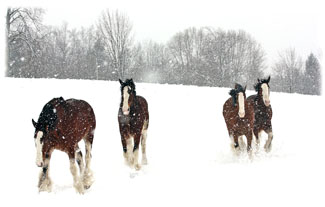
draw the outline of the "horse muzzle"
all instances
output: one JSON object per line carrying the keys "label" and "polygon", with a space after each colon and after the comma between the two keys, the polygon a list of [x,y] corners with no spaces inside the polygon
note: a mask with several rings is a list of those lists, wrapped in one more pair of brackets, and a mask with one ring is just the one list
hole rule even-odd
{"label": "horse muzzle", "polygon": [[39,167],[43,167],[43,162],[36,162],[36,165]]}
{"label": "horse muzzle", "polygon": [[240,118],[244,118],[245,116],[245,112],[238,112],[238,114]]}
{"label": "horse muzzle", "polygon": [[127,111],[123,111],[124,116],[125,115],[129,115],[129,110],[125,110]]}
{"label": "horse muzzle", "polygon": [[270,100],[265,100],[264,103],[266,106],[270,106]]}

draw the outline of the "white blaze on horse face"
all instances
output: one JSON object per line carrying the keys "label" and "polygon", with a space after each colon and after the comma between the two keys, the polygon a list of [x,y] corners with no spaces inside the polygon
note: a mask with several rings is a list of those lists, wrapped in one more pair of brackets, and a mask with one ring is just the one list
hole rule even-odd
{"label": "white blaze on horse face", "polygon": [[269,106],[270,104],[269,93],[269,89],[266,83],[264,83],[261,85],[262,91],[263,101],[266,106]]}
{"label": "white blaze on horse face", "polygon": [[241,91],[238,95],[239,111],[238,115],[239,115],[240,118],[243,118],[245,115],[245,111],[244,100],[244,96],[242,92]]}
{"label": "white blaze on horse face", "polygon": [[123,92],[123,103],[122,110],[124,115],[128,115],[129,113],[129,107],[128,103],[129,97],[129,92],[128,94],[129,87],[124,87]]}
{"label": "white blaze on horse face", "polygon": [[43,143],[41,143],[41,138],[43,137],[43,133],[42,131],[38,131],[37,134],[35,141],[37,153],[36,158],[36,163],[38,167],[41,167],[43,162],[42,151]]}

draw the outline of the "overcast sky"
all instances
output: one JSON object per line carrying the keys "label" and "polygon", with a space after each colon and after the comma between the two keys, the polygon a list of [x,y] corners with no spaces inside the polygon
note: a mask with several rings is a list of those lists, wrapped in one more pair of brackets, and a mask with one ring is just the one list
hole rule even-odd
{"label": "overcast sky", "polygon": [[44,18],[44,23],[58,26],[66,21],[70,27],[86,27],[95,24],[100,14],[105,8],[116,9],[128,15],[133,25],[133,32],[137,41],[148,40],[152,40],[163,43],[167,42],[175,33],[192,26],[199,27],[208,26],[225,29],[242,29],[251,34],[262,46],[267,54],[269,66],[277,58],[278,52],[291,47],[296,49],[297,53],[305,59],[310,52],[314,52],[318,57],[322,57],[321,43],[323,43],[320,37],[324,37],[324,20],[322,19],[325,7],[321,3],[322,1],[313,0],[295,1],[273,0],[269,1],[259,0],[243,1],[245,0],[209,1],[205,0],[189,1],[163,0],[159,1],[147,0],[93,0],[89,1],[65,0],[46,1],[36,0],[29,1],[15,0],[0,4],[3,5],[1,9],[2,17],[5,17],[5,10],[6,6],[35,6],[44,8],[46,11]]}

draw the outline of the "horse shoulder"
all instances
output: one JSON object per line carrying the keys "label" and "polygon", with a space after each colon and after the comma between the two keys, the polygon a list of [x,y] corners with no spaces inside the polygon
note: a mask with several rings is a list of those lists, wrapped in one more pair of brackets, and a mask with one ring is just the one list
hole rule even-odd
{"label": "horse shoulder", "polygon": [[235,117],[237,116],[238,111],[237,107],[234,107],[233,105],[232,98],[229,98],[225,103],[223,109],[223,114],[226,122],[229,122],[230,120],[235,121]]}
{"label": "horse shoulder", "polygon": [[144,97],[140,96],[136,96],[138,102],[142,105],[148,105],[146,99]]}
{"label": "horse shoulder", "polygon": [[146,118],[148,118],[148,104],[145,98],[141,96],[137,96],[136,99],[137,97],[137,101],[139,105],[143,112],[144,113],[146,114]]}
{"label": "horse shoulder", "polygon": [[224,117],[229,113],[230,105],[228,105],[232,103],[231,102],[230,98],[227,100],[226,101],[223,106],[223,113]]}

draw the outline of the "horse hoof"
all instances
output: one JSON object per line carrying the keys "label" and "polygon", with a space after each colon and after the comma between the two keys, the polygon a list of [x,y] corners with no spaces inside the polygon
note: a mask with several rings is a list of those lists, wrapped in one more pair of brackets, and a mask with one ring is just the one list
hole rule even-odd
{"label": "horse hoof", "polygon": [[147,165],[148,164],[147,160],[142,160],[141,164],[142,162],[142,165]]}
{"label": "horse hoof", "polygon": [[52,183],[50,179],[46,179],[42,181],[40,181],[40,183],[38,184],[39,190],[39,192],[51,192],[52,188]]}
{"label": "horse hoof", "polygon": [[135,168],[138,172],[141,168],[141,165],[137,164],[136,163]]}
{"label": "horse hoof", "polygon": [[268,153],[270,153],[271,149],[272,148],[265,148],[265,152]]}
{"label": "horse hoof", "polygon": [[77,189],[78,188],[75,189],[77,193],[82,194],[84,194],[84,187],[83,186],[81,187]]}
{"label": "horse hoof", "polygon": [[84,194],[84,185],[80,182],[78,182],[74,184],[74,187],[77,193],[82,194]]}
{"label": "horse hoof", "polygon": [[272,147],[272,145],[266,146],[267,145],[264,146],[265,152],[269,153],[271,151]]}

